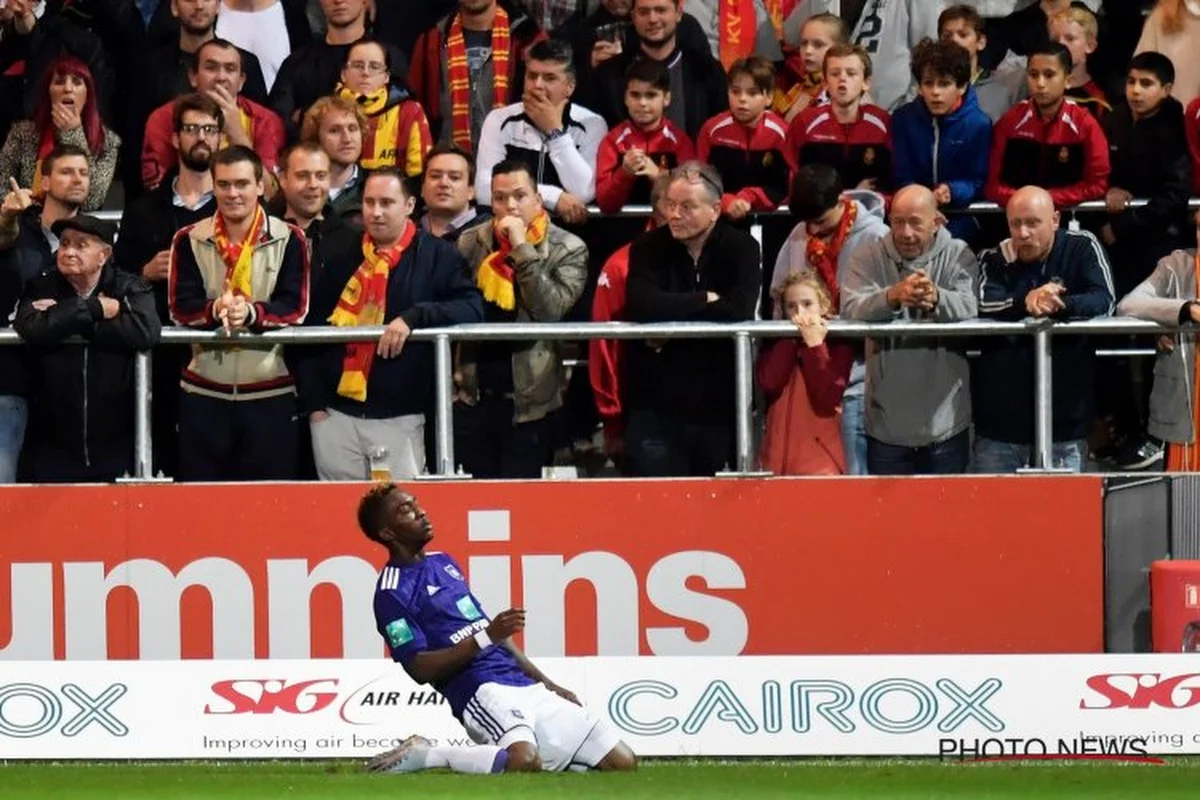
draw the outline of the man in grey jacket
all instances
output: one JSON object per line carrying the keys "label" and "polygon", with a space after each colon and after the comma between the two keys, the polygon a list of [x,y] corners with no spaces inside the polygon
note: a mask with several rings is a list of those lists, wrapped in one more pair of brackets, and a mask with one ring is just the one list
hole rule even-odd
{"label": "man in grey jacket", "polygon": [[[464,470],[478,478],[537,478],[551,461],[560,433],[560,411],[567,379],[558,342],[552,339],[529,342],[480,341],[461,344],[455,372],[458,395],[454,417],[455,455]],[[561,320],[580,298],[587,278],[587,248],[581,239],[550,223],[528,164],[508,159],[494,166],[490,183],[493,220],[464,231],[457,242],[483,294],[485,322],[553,322]]]}
{"label": "man in grey jacket", "polygon": [[[893,337],[867,340],[866,415],[868,473],[875,475],[950,474],[965,472],[969,463],[971,412],[969,367],[959,339]],[[902,189],[893,200],[890,234],[880,240],[866,244],[852,252],[843,285],[841,312],[843,318],[871,322],[903,321],[956,322],[976,317],[979,264],[967,245],[951,236],[930,189],[915,185]]]}

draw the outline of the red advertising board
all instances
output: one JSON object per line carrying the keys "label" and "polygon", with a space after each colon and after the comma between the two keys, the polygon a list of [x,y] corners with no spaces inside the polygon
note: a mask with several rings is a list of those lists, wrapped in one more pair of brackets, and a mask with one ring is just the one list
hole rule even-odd
{"label": "red advertising board", "polygon": [[[737,654],[1102,652],[1103,643],[1101,481],[1086,477],[814,480],[798,479],[619,482],[418,483],[415,490],[437,526],[434,547],[454,554],[491,613],[511,604],[526,607],[530,616],[523,644],[535,655],[730,655]],[[365,487],[347,484],[203,486],[7,487],[0,497],[0,659],[379,657],[383,651],[370,615],[373,581],[384,554],[357,531],[354,508]]]}

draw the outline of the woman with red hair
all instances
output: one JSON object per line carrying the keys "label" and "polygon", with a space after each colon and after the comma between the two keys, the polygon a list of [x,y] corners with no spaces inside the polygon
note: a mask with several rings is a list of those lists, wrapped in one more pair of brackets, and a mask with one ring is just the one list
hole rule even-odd
{"label": "woman with red hair", "polygon": [[96,89],[89,68],[73,56],[62,56],[51,63],[43,75],[42,86],[33,119],[15,122],[0,152],[0,185],[7,186],[10,178],[15,178],[21,187],[33,189],[34,198],[41,197],[41,161],[58,144],[73,144],[89,152],[90,179],[88,195],[82,210],[95,210],[103,204],[113,178],[121,139],[102,123],[98,109]]}

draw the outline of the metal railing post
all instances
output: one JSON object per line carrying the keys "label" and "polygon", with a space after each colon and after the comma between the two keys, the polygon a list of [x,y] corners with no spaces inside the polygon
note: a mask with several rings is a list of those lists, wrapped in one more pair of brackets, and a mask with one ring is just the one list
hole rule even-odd
{"label": "metal railing post", "polygon": [[151,405],[152,395],[151,382],[152,372],[151,351],[139,351],[135,358],[134,384],[135,404],[135,461],[134,478],[149,481],[153,476]]}
{"label": "metal railing post", "polygon": [[443,476],[452,476],[455,472],[455,462],[453,441],[452,418],[453,408],[452,404],[453,368],[452,350],[449,334],[438,334],[434,341],[435,359],[435,431],[436,453],[436,474]]}
{"label": "metal railing post", "polygon": [[753,377],[752,358],[752,341],[749,332],[740,331],[735,334],[735,416],[736,472],[747,473],[754,469],[754,457],[752,443],[752,381]]}
{"label": "metal railing post", "polygon": [[1049,326],[1043,325],[1034,332],[1034,436],[1033,468],[1047,470],[1053,467],[1052,372],[1051,345],[1051,332]]}

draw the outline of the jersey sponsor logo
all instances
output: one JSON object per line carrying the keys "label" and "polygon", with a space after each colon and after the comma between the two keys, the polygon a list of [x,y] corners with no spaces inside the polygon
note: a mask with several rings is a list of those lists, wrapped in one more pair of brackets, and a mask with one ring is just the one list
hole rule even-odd
{"label": "jersey sponsor logo", "polygon": [[449,637],[451,644],[456,644],[464,640],[473,636],[474,634],[487,628],[489,624],[488,620],[480,619],[467,626],[459,629]]}
{"label": "jersey sponsor logo", "polygon": [[461,598],[455,603],[459,611],[466,620],[471,621],[480,619],[483,615],[474,602],[472,598],[468,595]]}
{"label": "jersey sponsor logo", "polygon": [[455,579],[461,581],[465,581],[464,577],[458,569],[452,564],[448,564],[444,566],[445,572]]}
{"label": "jersey sponsor logo", "polygon": [[414,636],[406,620],[402,618],[388,624],[385,629],[385,634],[389,643],[394,649],[413,641]]}

